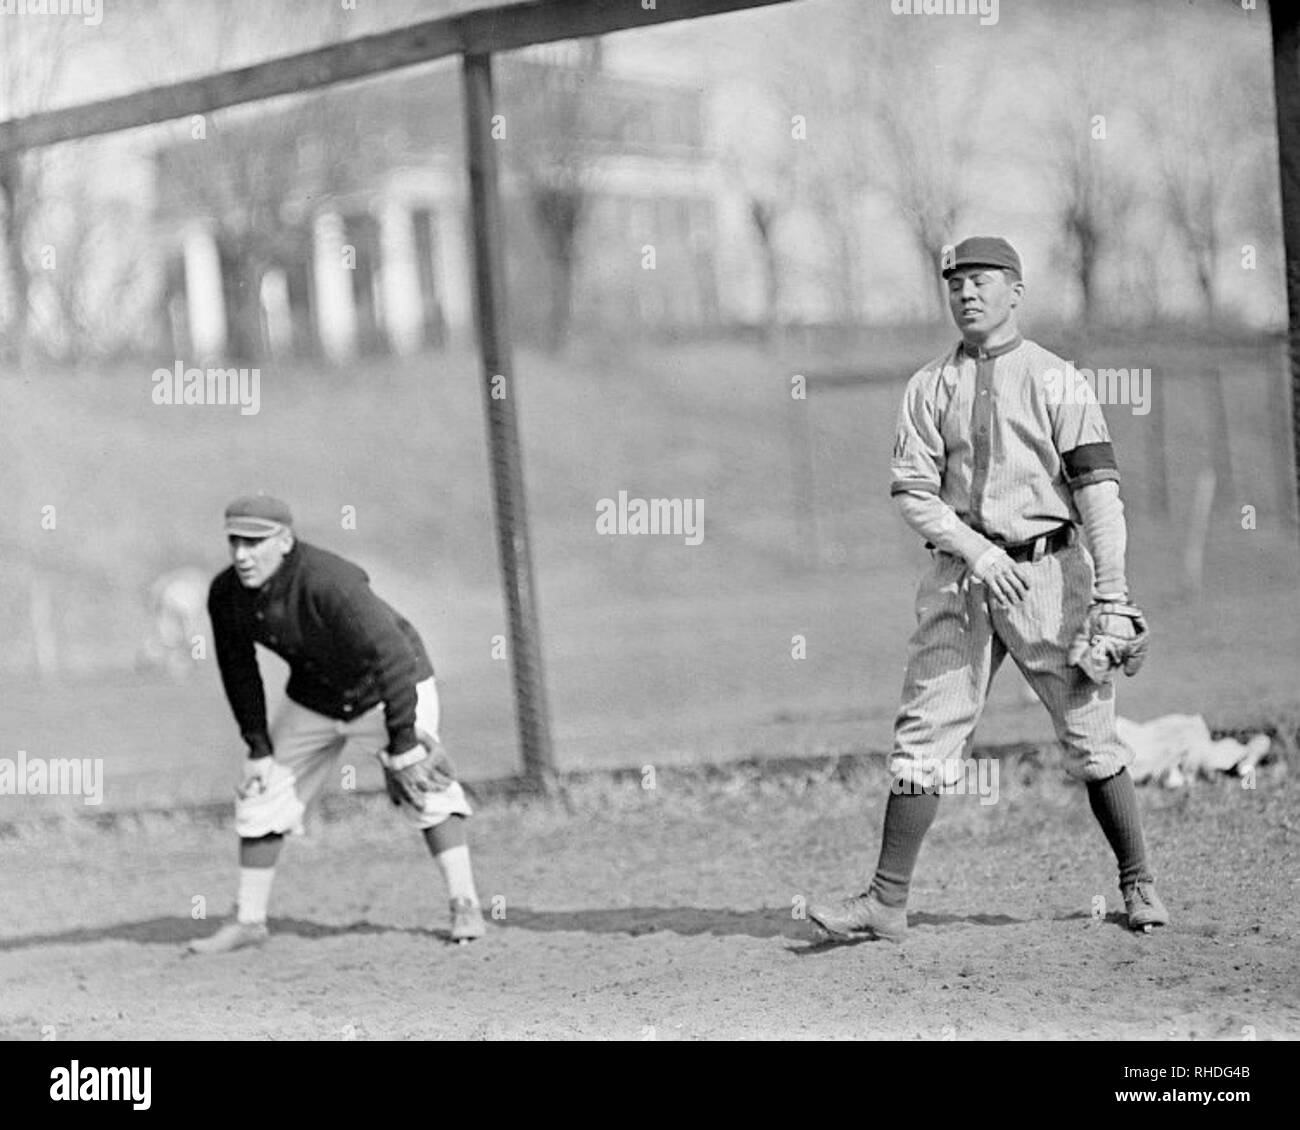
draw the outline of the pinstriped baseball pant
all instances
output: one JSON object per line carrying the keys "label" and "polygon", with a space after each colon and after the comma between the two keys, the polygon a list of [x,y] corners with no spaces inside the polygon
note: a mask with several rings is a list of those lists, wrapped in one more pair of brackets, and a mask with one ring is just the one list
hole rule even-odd
{"label": "pinstriped baseball pant", "polygon": [[993,678],[1008,652],[1049,712],[1064,755],[1066,771],[1082,780],[1101,780],[1114,775],[1132,760],[1132,751],[1119,739],[1114,722],[1114,683],[1097,685],[1068,663],[1069,644],[1085,620],[1093,585],[1093,563],[1085,548],[1077,543],[1025,565],[1030,574],[1030,589],[1020,606],[998,608],[983,585],[974,581],[964,560],[938,550],[919,586],[916,603],[917,627],[911,640],[900,710],[896,719],[890,769],[896,779],[918,789],[954,784],[960,776]]}

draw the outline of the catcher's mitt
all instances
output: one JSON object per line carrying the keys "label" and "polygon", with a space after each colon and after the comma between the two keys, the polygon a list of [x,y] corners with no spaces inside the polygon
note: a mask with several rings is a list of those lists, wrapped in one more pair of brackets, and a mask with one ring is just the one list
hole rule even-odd
{"label": "catcher's mitt", "polygon": [[1150,633],[1144,614],[1136,605],[1114,601],[1101,601],[1091,606],[1084,624],[1072,643],[1069,654],[1069,663],[1078,667],[1095,683],[1109,682],[1119,667],[1130,677],[1139,671],[1146,657]]}
{"label": "catcher's mitt", "polygon": [[411,750],[395,757],[381,751],[379,758],[383,768],[387,793],[395,806],[407,803],[418,809],[423,809],[425,794],[445,791],[456,779],[455,768],[441,743],[423,731],[417,733],[419,744]]}

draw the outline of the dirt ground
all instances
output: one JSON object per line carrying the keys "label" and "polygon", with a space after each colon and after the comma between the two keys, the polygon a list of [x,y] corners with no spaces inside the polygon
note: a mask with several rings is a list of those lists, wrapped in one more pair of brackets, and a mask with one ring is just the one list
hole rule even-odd
{"label": "dirt ground", "polygon": [[107,828],[80,821],[8,829],[0,947],[0,1033],[15,1039],[640,1039],[804,1038],[1294,1039],[1300,1036],[1300,961],[1296,945],[1300,862],[1294,766],[1279,757],[1260,771],[1253,791],[1228,778],[1175,791],[1140,789],[1148,844],[1174,924],[1148,937],[1125,929],[1110,856],[1080,787],[1065,780],[1055,760],[1032,755],[999,763],[997,803],[948,796],[921,854],[906,943],[827,944],[799,914],[804,899],[851,891],[874,862],[888,780],[879,759],[840,759],[797,768],[663,769],[653,777],[593,775],[572,782],[563,803],[486,798],[472,827],[480,892],[495,916],[488,937],[467,947],[450,946],[442,885],[422,846],[377,795],[335,794],[307,836],[287,848],[272,902],[272,939],[264,949],[206,958],[183,956],[185,942],[212,929],[232,902],[235,846],[231,826],[188,816],[127,816]]}

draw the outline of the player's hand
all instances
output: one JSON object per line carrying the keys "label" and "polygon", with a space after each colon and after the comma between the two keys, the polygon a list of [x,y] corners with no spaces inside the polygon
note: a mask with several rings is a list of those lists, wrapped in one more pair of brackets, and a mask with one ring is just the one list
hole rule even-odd
{"label": "player's hand", "polygon": [[247,758],[244,764],[242,781],[236,790],[238,796],[244,799],[265,792],[270,782],[270,777],[274,759],[270,756]]}
{"label": "player's hand", "polygon": [[1030,572],[1024,565],[1016,562],[1002,549],[983,557],[976,570],[976,577],[983,583],[999,606],[1008,607],[1020,604],[1026,597],[1031,587]]}

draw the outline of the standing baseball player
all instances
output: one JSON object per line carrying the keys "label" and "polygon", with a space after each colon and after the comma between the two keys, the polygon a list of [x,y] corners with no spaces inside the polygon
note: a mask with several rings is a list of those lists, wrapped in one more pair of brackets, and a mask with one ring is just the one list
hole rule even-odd
{"label": "standing baseball player", "polygon": [[[462,943],[484,935],[485,926],[473,879],[464,821],[472,812],[438,740],[439,704],[432,666],[415,628],[372,592],[365,572],[339,556],[296,539],[288,505],[263,494],[234,501],[224,513],[232,564],[211,582],[208,605],[224,689],[248,750],[235,810],[240,862],[236,916],[210,937],[190,943],[193,953],[221,953],[263,943],[267,937],[267,905],[284,835],[302,831],[302,817],[321,792],[345,746],[379,757],[391,799],[422,833],[444,877],[451,898],[451,939]],[[285,699],[269,729],[254,644],[260,644],[282,657],[291,668]]]}
{"label": "standing baseball player", "polygon": [[[963,340],[910,378],[901,407],[891,465],[891,493],[905,522],[932,548],[932,562],[921,581],[889,768],[894,779],[886,808],[879,859],[868,889],[855,897],[809,907],[809,917],[832,936],[903,939],[910,883],[923,839],[936,814],[941,790],[957,784],[995,672],[1009,653],[1051,715],[1069,774],[1086,782],[1090,806],[1115,854],[1130,928],[1145,929],[1169,922],[1146,858],[1134,786],[1126,767],[1133,755],[1116,734],[1113,677],[1119,665],[1133,675],[1143,660],[1147,632],[1141,612],[1129,604],[1125,567],[1126,532],[1117,465],[1104,418],[1092,390],[1063,360],[1019,335],[1016,312],[1024,294],[1019,255],[1001,238],[975,237],[959,243],[944,264],[950,309]],[[1076,538],[1081,523],[1092,554]]]}

